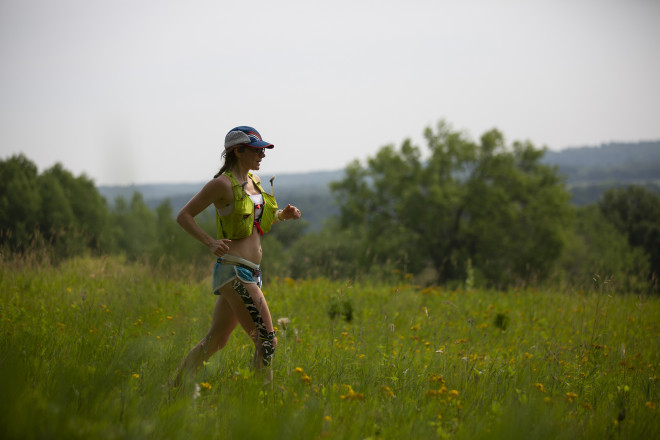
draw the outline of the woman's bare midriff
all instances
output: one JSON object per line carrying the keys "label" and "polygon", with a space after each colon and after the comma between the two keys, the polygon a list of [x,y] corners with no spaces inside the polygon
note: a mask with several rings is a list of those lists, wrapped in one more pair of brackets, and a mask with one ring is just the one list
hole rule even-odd
{"label": "woman's bare midriff", "polygon": [[262,252],[260,235],[256,227],[253,227],[252,234],[248,237],[240,239],[232,239],[229,245],[229,250],[228,254],[236,256],[250,261],[256,264],[260,264],[262,257]]}

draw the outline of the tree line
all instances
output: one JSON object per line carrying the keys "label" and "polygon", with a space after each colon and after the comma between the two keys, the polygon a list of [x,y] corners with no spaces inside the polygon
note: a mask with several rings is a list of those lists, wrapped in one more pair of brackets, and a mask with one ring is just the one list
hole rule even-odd
{"label": "tree line", "polygon": [[[582,290],[609,283],[622,291],[659,292],[660,256],[660,197],[642,186],[612,187],[593,205],[575,207],[557,168],[543,163],[544,150],[528,142],[506,143],[501,132],[492,129],[475,142],[443,121],[425,130],[425,150],[406,140],[398,147],[387,145],[363,163],[355,161],[347,166],[343,178],[330,184],[340,213],[328,219],[320,230],[306,231],[306,222],[284,222],[264,238],[264,273],[273,276],[408,280],[424,285],[443,285],[453,288],[526,286],[552,282]],[[175,224],[169,199],[150,210],[139,192],[130,199],[117,198],[111,208],[86,175],[75,177],[59,164],[39,174],[36,166],[22,154],[0,161],[0,244],[3,254],[29,251],[36,248],[47,249],[55,260],[87,253],[124,255],[129,259],[144,259],[157,264],[204,263],[212,260],[207,251]],[[213,235],[216,223],[211,209],[199,216],[200,225]]]}
{"label": "tree line", "polygon": [[486,132],[476,143],[441,120],[436,127],[425,130],[426,152],[406,140],[399,146],[387,145],[363,164],[356,160],[346,168],[345,178],[331,185],[341,211],[338,218],[317,234],[306,234],[295,245],[295,261],[291,265],[295,276],[322,269],[328,276],[358,277],[368,273],[382,278],[396,272],[409,273],[420,283],[466,286],[474,285],[496,287],[554,282],[584,288],[607,281],[629,291],[658,290],[660,235],[660,197],[643,187],[612,188],[594,205],[575,208],[557,167],[542,163],[545,150],[526,142],[505,143],[503,134],[497,130]]}
{"label": "tree line", "polygon": [[[55,260],[86,254],[101,255],[123,254],[130,260],[144,259],[156,263],[197,260],[204,257],[204,253],[193,244],[173,220],[173,214],[169,201],[164,201],[154,211],[148,207],[140,193],[135,192],[129,201],[119,196],[110,210],[107,200],[100,195],[92,180],[84,175],[76,177],[59,163],[39,174],[35,164],[22,154],[0,161],[0,248],[3,254],[33,252],[46,255]],[[203,218],[202,222],[209,228],[214,219]]]}

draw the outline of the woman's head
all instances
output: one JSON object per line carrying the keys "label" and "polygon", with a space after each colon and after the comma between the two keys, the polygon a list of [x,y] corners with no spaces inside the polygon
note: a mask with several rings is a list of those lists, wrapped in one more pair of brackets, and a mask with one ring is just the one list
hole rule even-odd
{"label": "woman's head", "polygon": [[224,147],[225,151],[223,152],[224,162],[220,170],[214,177],[218,177],[226,171],[235,168],[237,164],[241,164],[248,169],[259,169],[260,162],[265,156],[265,148],[272,149],[274,145],[263,140],[258,131],[252,127],[246,126],[241,126],[233,128],[226,134]]}

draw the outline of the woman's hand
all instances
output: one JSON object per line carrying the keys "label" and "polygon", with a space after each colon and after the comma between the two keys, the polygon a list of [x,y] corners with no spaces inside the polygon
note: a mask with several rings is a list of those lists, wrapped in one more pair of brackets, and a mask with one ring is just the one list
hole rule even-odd
{"label": "woman's hand", "polygon": [[300,210],[294,206],[288,204],[287,207],[282,210],[279,215],[280,220],[284,220],[293,219],[295,220],[301,218],[302,215]]}
{"label": "woman's hand", "polygon": [[213,240],[208,246],[212,253],[218,257],[221,257],[228,253],[229,249],[228,243],[232,241],[228,239],[222,239],[220,240]]}

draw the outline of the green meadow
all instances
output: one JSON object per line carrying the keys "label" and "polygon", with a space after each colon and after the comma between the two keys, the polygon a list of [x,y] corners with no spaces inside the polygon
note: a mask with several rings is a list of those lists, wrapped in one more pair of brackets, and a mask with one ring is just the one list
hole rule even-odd
{"label": "green meadow", "polygon": [[215,298],[210,292],[210,268],[165,269],[115,258],[74,258],[56,265],[28,257],[0,260],[0,438],[118,439],[347,439],[454,438],[463,439],[660,438],[660,386],[660,298],[619,293],[612,280],[594,279],[593,289],[587,292],[569,289],[453,290],[416,286],[404,274],[397,284],[266,278],[264,289],[277,329],[278,344],[273,367],[274,380],[269,385],[249,368],[253,347],[243,330],[237,329],[227,345],[184,385],[176,389],[167,384],[185,354],[207,331]]}

